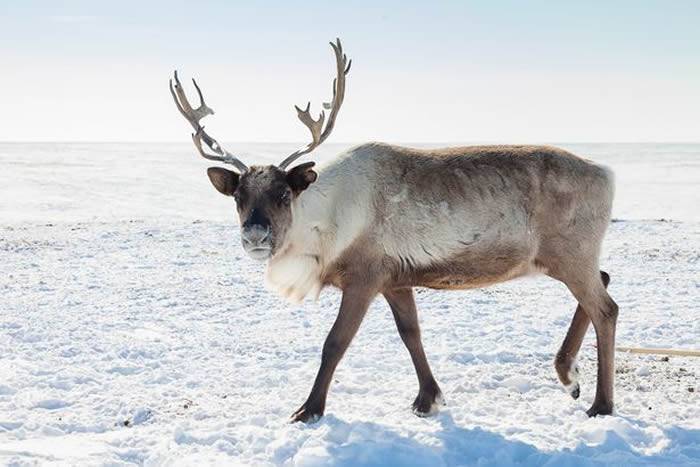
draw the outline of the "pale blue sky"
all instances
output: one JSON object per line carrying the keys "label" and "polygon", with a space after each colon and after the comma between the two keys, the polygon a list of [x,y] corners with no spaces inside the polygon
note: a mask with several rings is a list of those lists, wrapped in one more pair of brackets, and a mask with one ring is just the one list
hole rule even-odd
{"label": "pale blue sky", "polygon": [[306,129],[297,121],[292,106],[310,99],[316,106],[329,97],[334,62],[327,41],[339,35],[353,61],[346,100],[332,139],[336,141],[550,142],[555,141],[700,141],[700,5],[698,1],[564,2],[560,1],[456,2],[347,2],[122,1],[118,2],[3,0],[0,6],[0,103],[0,141],[37,140],[188,141],[190,131],[170,100],[166,81],[175,66],[186,77],[196,75],[215,114],[206,125],[221,141],[305,141]]}

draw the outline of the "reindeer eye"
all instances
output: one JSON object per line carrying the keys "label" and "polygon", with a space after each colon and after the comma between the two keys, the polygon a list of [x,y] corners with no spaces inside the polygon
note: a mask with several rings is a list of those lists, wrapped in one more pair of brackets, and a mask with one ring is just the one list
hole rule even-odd
{"label": "reindeer eye", "polygon": [[288,191],[284,191],[280,196],[280,202],[283,204],[289,204],[291,197],[290,192]]}

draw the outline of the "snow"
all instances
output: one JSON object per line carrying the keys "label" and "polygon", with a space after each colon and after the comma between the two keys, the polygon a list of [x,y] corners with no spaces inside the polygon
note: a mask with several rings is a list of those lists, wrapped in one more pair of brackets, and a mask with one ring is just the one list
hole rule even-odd
{"label": "snow", "polygon": [[[413,367],[395,328],[386,302],[376,300],[335,376],[324,417],[314,425],[287,424],[288,417],[305,400],[320,362],[320,348],[336,314],[340,294],[326,289],[317,303],[287,304],[264,288],[263,266],[248,259],[241,248],[233,204],[210,187],[204,171],[207,166],[187,144],[0,144],[0,393],[0,463],[15,465],[51,464],[112,465],[223,465],[698,465],[700,461],[700,359],[617,353],[616,414],[590,420],[584,415],[594,396],[596,367],[593,332],[589,332],[580,354],[581,398],[575,402],[557,381],[552,362],[576,306],[566,287],[547,278],[530,278],[469,292],[417,291],[425,351],[448,404],[434,417],[418,418],[409,409],[418,389]],[[694,349],[700,347],[699,293],[700,265],[700,145],[566,145],[561,146],[614,168],[617,178],[617,201],[602,258],[603,268],[611,274],[610,292],[620,306],[618,345]],[[259,162],[276,162],[294,149],[294,145],[240,144],[229,147]],[[348,145],[322,147],[316,160],[327,159]]]}

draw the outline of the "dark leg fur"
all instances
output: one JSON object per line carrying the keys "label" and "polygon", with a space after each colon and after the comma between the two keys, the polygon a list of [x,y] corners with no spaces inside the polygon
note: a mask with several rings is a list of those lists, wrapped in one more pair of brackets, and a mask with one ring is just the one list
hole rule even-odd
{"label": "dark leg fur", "polygon": [[384,294],[391,308],[400,335],[409,352],[415,368],[419,383],[419,393],[412,405],[414,413],[419,416],[427,416],[432,414],[437,410],[437,406],[442,403],[442,397],[440,389],[433,376],[422,345],[416,307],[412,289],[408,288],[389,291]]}

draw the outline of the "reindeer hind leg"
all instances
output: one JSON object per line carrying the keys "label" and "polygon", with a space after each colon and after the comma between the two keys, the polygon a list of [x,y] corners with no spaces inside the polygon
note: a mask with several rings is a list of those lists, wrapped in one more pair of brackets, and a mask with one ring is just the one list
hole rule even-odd
{"label": "reindeer hind leg", "polygon": [[[565,283],[577,300],[581,309],[592,323],[596,333],[598,363],[596,392],[593,404],[587,412],[588,416],[606,415],[612,413],[613,407],[614,367],[614,347],[618,307],[607,292],[606,287],[609,277],[606,273],[598,272],[589,272],[592,268],[578,263],[576,268],[572,268],[568,273],[557,277]],[[573,351],[574,343],[579,345],[584,333],[580,332],[581,324],[575,328],[575,339],[570,339],[569,343]]]}
{"label": "reindeer hind leg", "polygon": [[[574,399],[578,399],[580,395],[579,370],[576,361],[581,345],[591,321],[579,303],[576,309],[574,316],[565,338],[557,354],[555,361],[555,368],[559,379],[567,391]],[[610,277],[605,271],[600,271],[601,279],[606,289],[610,281]]]}

